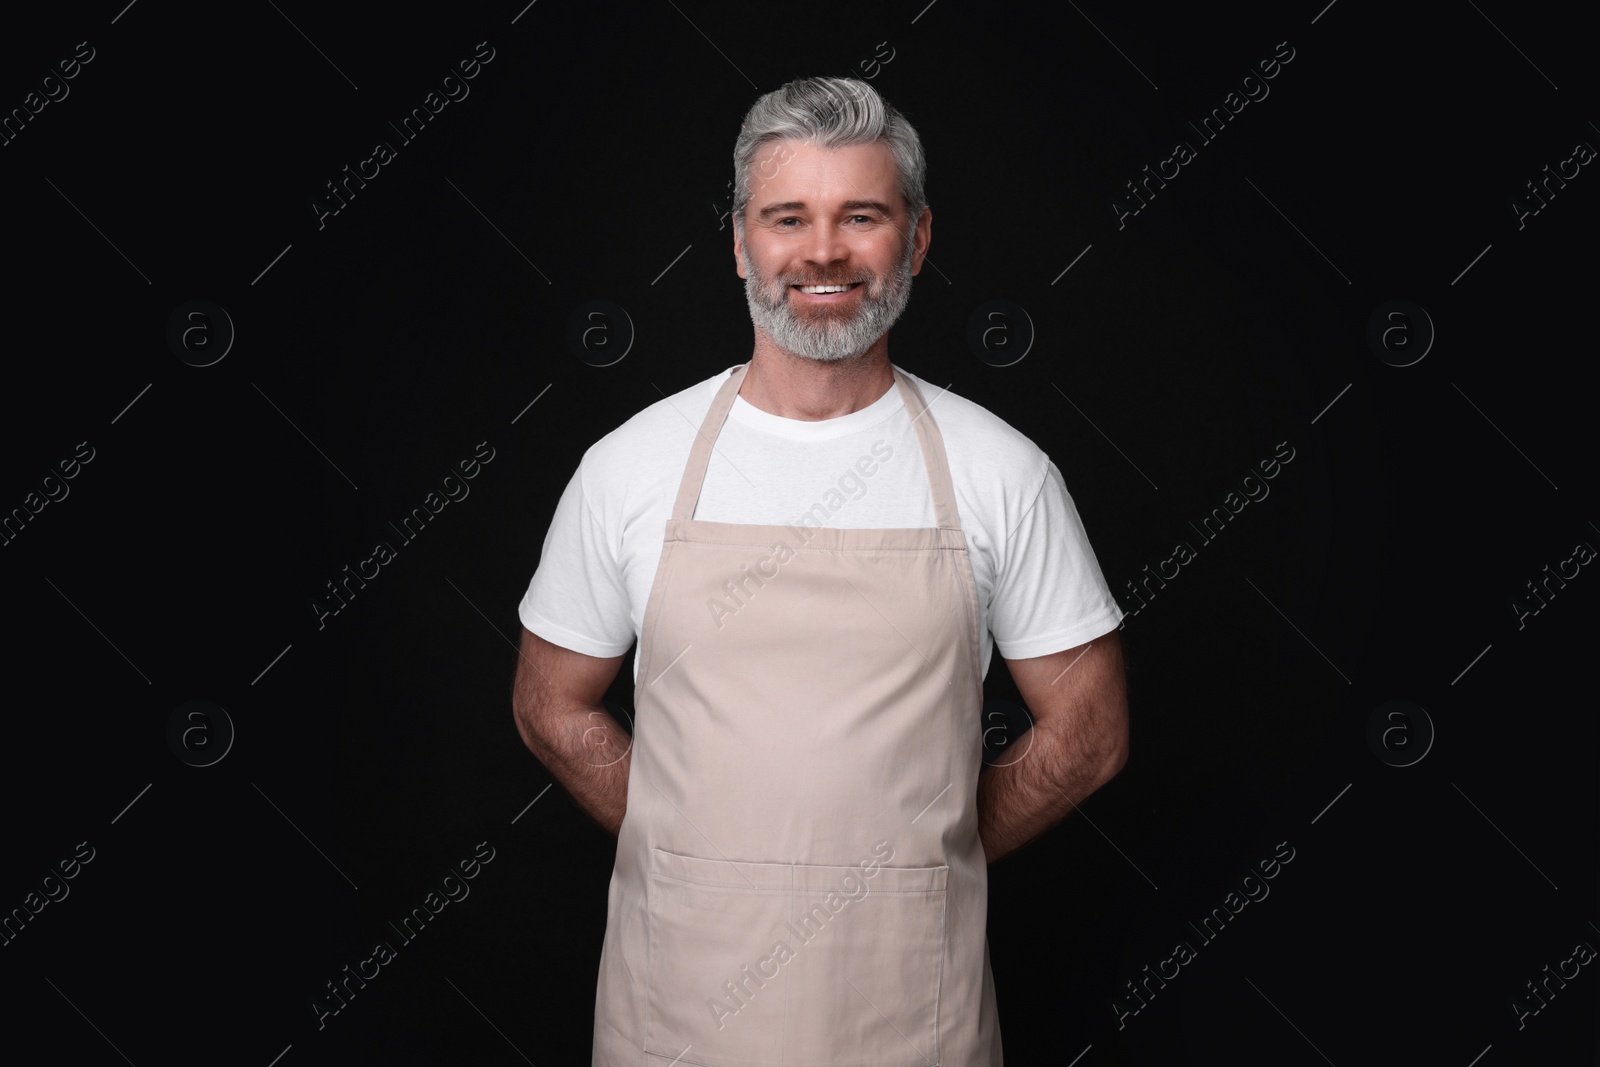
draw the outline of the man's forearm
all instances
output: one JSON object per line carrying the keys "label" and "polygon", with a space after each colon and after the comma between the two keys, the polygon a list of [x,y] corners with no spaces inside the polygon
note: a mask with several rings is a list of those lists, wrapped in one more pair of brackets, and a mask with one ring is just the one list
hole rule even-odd
{"label": "man's forearm", "polygon": [[570,701],[561,705],[542,707],[535,711],[519,707],[517,718],[519,731],[530,750],[593,819],[611,834],[618,834],[625,810],[628,775],[631,758],[631,738],[603,707]]}
{"label": "man's forearm", "polygon": [[1035,725],[1018,745],[1026,744],[1025,754],[1013,764],[985,766],[979,776],[977,799],[980,837],[990,864],[1029,842],[1053,826],[1119,770],[1123,760],[1122,735],[1110,731],[1070,730],[1067,725],[1041,724]]}

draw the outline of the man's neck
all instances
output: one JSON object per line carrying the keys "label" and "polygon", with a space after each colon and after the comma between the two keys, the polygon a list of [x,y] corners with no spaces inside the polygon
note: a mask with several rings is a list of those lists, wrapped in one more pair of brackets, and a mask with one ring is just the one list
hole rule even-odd
{"label": "man's neck", "polygon": [[820,421],[840,417],[872,405],[894,385],[885,336],[862,355],[831,363],[800,357],[769,344],[757,344],[739,392],[746,402],[759,409],[781,417],[805,421]]}

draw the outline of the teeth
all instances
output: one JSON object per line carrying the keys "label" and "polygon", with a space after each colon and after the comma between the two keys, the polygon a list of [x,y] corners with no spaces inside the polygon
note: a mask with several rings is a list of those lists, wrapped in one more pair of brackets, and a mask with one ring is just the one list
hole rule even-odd
{"label": "teeth", "polygon": [[829,293],[846,291],[854,286],[851,285],[815,285],[811,286],[799,286],[802,292],[813,294]]}

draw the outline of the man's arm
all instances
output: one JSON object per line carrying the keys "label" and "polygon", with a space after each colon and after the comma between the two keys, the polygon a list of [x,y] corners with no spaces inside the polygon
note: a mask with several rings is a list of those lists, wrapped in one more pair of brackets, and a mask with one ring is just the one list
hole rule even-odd
{"label": "man's arm", "polygon": [[602,702],[625,657],[596,658],[548,642],[524,628],[512,696],[515,723],[525,744],[592,818],[613,835],[618,834],[624,812],[632,739],[605,709]]}
{"label": "man's arm", "polygon": [[1088,643],[1051,655],[1005,662],[1034,720],[1024,756],[1011,765],[984,767],[979,777],[977,803],[980,836],[990,864],[1048,830],[1125,765],[1128,746],[1128,715],[1120,631],[1114,630]]}

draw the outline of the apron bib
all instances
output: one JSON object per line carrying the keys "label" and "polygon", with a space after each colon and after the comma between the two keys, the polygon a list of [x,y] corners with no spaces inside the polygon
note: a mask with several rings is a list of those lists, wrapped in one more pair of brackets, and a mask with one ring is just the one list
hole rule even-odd
{"label": "apron bib", "polygon": [[597,993],[593,1061],[596,1067],[1000,1067],[1001,1049],[986,939],[987,865],[976,827],[982,695],[977,595],[941,435],[915,382],[893,369],[923,455],[938,525],[934,528],[828,529],[722,523],[692,519],[714,444],[749,367],[745,363],[721,386],[694,441],[670,520],[643,624],[626,811],[619,834]]}

